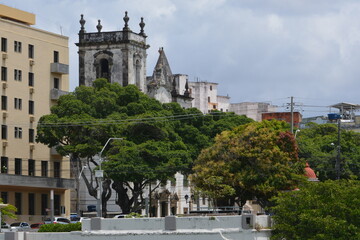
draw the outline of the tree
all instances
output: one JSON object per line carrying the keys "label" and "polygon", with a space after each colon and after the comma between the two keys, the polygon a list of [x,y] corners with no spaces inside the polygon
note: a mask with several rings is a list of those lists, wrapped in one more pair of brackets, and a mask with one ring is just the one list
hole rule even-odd
{"label": "tree", "polygon": [[298,159],[296,146],[294,136],[287,131],[288,127],[285,122],[273,121],[265,121],[261,122],[254,122],[244,125],[238,127],[233,130],[223,132],[215,138],[215,143],[210,147],[202,151],[196,161],[193,169],[194,173],[192,177],[193,182],[199,190],[217,198],[225,197],[235,199],[240,206],[244,205],[246,201],[256,197],[262,206],[267,205],[269,199],[280,191],[294,189],[303,179],[304,168],[305,164]]}
{"label": "tree", "polygon": [[[297,136],[297,140],[299,148],[299,157],[307,161],[317,174],[317,177],[322,181],[329,179],[336,180],[336,173],[335,169],[338,146],[338,129],[336,124],[320,124],[310,123],[306,129],[301,129]],[[341,178],[351,179],[354,178],[359,179],[360,175],[360,134],[353,131],[348,131],[344,129],[341,129],[341,139],[340,143],[341,147]]]}
{"label": "tree", "polygon": [[[16,217],[15,213],[17,210],[18,209],[14,206],[10,204],[7,204],[9,205],[5,207],[0,209],[1,210],[1,214],[2,218],[1,217],[2,222],[5,222],[5,217],[16,219]],[[0,197],[0,204],[4,203],[3,202],[3,201]],[[0,224],[1,226],[1,222]]]}
{"label": "tree", "polygon": [[[175,172],[190,173],[193,161],[198,155],[202,148],[209,146],[212,141],[212,137],[221,131],[251,121],[250,119],[230,113],[214,113],[205,115],[195,108],[183,109],[178,103],[170,103],[162,104],[139,91],[134,85],[123,87],[116,83],[110,84],[104,79],[96,79],[93,87],[79,86],[73,93],[60,97],[58,104],[51,109],[51,114],[44,116],[39,120],[37,141],[44,143],[51,147],[55,146],[58,152],[64,156],[69,154],[74,165],[74,176],[78,176],[83,163],[87,165],[90,172],[99,167],[93,156],[99,152],[110,137],[123,138],[123,141],[112,141],[110,146],[105,149],[102,155],[106,160],[102,166],[105,171],[105,177],[102,183],[104,191],[102,192],[103,212],[106,212],[106,201],[111,197],[112,189],[116,191],[118,204],[124,212],[137,211],[144,207],[143,192],[148,183],[157,180],[163,182],[174,177]],[[97,198],[98,183],[92,174],[89,178],[82,176],[91,196]]]}
{"label": "tree", "polygon": [[309,182],[301,186],[299,191],[283,192],[273,199],[276,205],[272,209],[274,214],[273,218],[275,223],[271,239],[278,240],[286,239],[297,240],[351,240],[360,239],[360,210],[358,207],[360,203],[360,183],[357,181],[340,180],[336,181],[327,180],[329,181],[315,183]]}

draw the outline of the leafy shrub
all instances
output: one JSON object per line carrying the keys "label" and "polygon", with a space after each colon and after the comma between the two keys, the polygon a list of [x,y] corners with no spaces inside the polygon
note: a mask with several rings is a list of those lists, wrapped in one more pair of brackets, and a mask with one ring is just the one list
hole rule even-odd
{"label": "leafy shrub", "polygon": [[41,226],[38,232],[66,232],[77,231],[81,231],[81,224],[79,221],[78,223],[62,224],[45,224]]}
{"label": "leafy shrub", "polygon": [[124,217],[126,218],[142,218],[143,216],[141,214],[133,212],[129,213],[129,214]]}

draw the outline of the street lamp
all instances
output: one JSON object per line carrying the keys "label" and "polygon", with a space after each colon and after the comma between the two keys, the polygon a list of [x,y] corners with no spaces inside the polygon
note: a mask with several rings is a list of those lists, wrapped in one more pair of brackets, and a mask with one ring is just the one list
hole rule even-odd
{"label": "street lamp", "polygon": [[99,154],[99,170],[96,170],[95,173],[95,177],[100,179],[100,182],[98,191],[97,196],[98,194],[98,199],[97,206],[98,204],[97,211],[98,211],[97,213],[98,217],[102,217],[102,195],[101,197],[102,191],[102,181],[103,175],[102,164],[103,160],[102,158],[102,154],[108,144],[111,140],[123,140],[123,138],[109,138],[103,147]]}

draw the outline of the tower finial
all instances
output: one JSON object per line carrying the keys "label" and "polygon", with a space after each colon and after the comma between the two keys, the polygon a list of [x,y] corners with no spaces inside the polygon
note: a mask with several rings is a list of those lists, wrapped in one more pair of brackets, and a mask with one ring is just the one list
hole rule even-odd
{"label": "tower finial", "polygon": [[81,14],[81,18],[79,22],[81,26],[80,33],[85,33],[85,27],[84,26],[86,22],[84,18],[83,19],[83,14]]}
{"label": "tower finial", "polygon": [[98,25],[96,27],[99,33],[100,33],[102,28],[101,22],[100,18],[98,21]]}
{"label": "tower finial", "polygon": [[130,29],[128,26],[128,24],[129,18],[127,14],[129,13],[126,11],[125,10],[125,15],[123,19],[125,23],[123,30],[125,31],[129,31]]}
{"label": "tower finial", "polygon": [[141,17],[141,22],[139,23],[140,29],[141,29],[139,34],[144,37],[147,37],[144,31],[144,28],[145,24],[143,20],[143,17]]}
{"label": "tower finial", "polygon": [[186,97],[190,97],[190,95],[188,83],[188,79],[186,79],[185,88],[184,96]]}

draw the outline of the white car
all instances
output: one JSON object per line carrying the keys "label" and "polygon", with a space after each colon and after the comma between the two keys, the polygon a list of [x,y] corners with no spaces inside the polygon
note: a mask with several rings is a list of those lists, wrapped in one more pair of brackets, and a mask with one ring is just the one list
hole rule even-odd
{"label": "white car", "polygon": [[70,222],[70,220],[66,218],[62,217],[54,217],[54,221],[52,222],[50,218],[47,218],[44,220],[44,224],[52,224],[50,223],[59,224],[69,224]]}
{"label": "white car", "polygon": [[13,231],[24,231],[29,230],[31,229],[29,223],[25,222],[16,222],[11,224],[10,225],[10,230]]}

